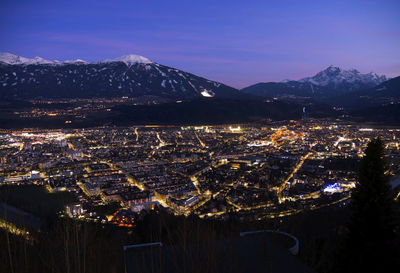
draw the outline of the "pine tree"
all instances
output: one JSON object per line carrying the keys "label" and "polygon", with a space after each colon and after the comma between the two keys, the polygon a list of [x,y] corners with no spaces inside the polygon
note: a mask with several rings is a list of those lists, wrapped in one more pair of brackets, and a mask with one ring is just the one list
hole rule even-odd
{"label": "pine tree", "polygon": [[382,141],[378,138],[370,142],[367,147],[365,156],[362,160],[360,169],[358,182],[356,187],[352,194],[352,204],[351,202],[352,215],[348,227],[348,233],[342,254],[340,272],[388,272],[390,267],[394,265],[395,250],[393,241],[394,239],[394,218],[392,202],[390,195],[389,177],[387,175],[387,167],[384,158],[384,151]]}

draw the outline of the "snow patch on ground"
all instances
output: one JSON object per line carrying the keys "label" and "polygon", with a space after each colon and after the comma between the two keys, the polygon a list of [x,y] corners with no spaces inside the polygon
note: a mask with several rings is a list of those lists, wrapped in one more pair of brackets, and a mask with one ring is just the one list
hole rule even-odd
{"label": "snow patch on ground", "polygon": [[162,72],[157,66],[155,67],[158,72],[164,77],[168,76],[165,74],[167,73]]}
{"label": "snow patch on ground", "polygon": [[188,82],[192,88],[196,91],[197,91],[197,88],[190,82],[192,81],[188,81]]}
{"label": "snow patch on ground", "polygon": [[388,87],[384,86],[380,88],[375,89],[377,90],[375,91],[383,91],[387,89],[387,88]]}
{"label": "snow patch on ground", "polygon": [[204,89],[201,91],[201,95],[204,97],[214,97],[215,95],[215,93],[210,90]]}

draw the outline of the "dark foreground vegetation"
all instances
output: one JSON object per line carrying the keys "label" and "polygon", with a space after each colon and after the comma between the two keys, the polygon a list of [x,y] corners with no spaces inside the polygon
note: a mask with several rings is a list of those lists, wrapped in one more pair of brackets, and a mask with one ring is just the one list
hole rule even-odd
{"label": "dark foreground vegetation", "polygon": [[6,186],[1,186],[0,195],[0,202],[13,206],[36,215],[42,218],[53,218],[59,212],[63,210],[65,205],[76,202],[77,200],[74,194],[66,191],[56,192],[50,194],[45,187],[33,185],[19,186]]}
{"label": "dark foreground vegetation", "polygon": [[[179,217],[173,216],[163,211],[156,211],[146,216],[131,230],[108,225],[62,219],[57,220],[49,231],[32,232],[32,240],[27,240],[22,237],[0,230],[0,272],[124,272],[124,264],[123,245],[161,241],[165,245],[198,243],[207,248],[212,247],[216,240],[238,236],[238,232],[262,229],[279,229],[293,234],[300,240],[300,250],[299,257],[304,263],[317,272],[335,272],[338,265],[342,244],[348,233],[347,224],[350,218],[350,212],[348,207],[328,207],[317,211],[311,211],[281,219],[273,219],[263,222],[241,223],[233,216],[226,222],[200,219],[194,216],[186,217]],[[399,246],[398,233],[392,244]]]}

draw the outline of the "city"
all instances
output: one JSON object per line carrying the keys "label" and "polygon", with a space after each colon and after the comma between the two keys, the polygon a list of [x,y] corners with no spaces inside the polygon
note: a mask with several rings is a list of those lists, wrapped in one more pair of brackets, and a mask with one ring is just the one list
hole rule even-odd
{"label": "city", "polygon": [[286,216],[331,205],[345,203],[350,197],[358,176],[359,163],[368,142],[377,137],[384,141],[390,176],[396,177],[400,172],[400,154],[399,145],[400,129],[364,128],[354,124],[337,121],[307,119],[302,121],[272,122],[263,126],[246,125],[206,126],[147,126],[120,128],[102,128],[62,130],[1,131],[0,136],[0,183],[11,185],[44,185],[49,193],[66,191],[74,196],[75,202],[66,204],[61,214],[84,221],[108,222],[121,226],[134,227],[137,220],[156,207],[161,207],[176,215],[186,215],[195,214],[202,218],[225,219],[233,212],[242,222]]}

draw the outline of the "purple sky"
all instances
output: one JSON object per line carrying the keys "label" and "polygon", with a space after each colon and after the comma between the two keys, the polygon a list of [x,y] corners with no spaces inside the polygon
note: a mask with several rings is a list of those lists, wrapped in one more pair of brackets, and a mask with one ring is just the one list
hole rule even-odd
{"label": "purple sky", "polygon": [[112,58],[131,53],[144,56],[159,63],[177,68],[239,88],[259,82],[295,79],[313,75],[331,64],[347,69],[355,68],[364,73],[371,71],[391,77],[400,76],[400,1],[367,1],[300,1],[238,1],[234,0],[170,1],[160,0],[130,1],[82,1],[2,0],[0,4],[0,50],[27,57],[40,56],[44,58],[62,60],[79,58],[90,61]]}

